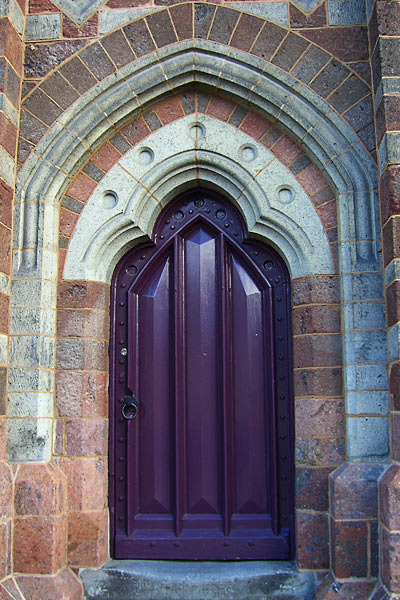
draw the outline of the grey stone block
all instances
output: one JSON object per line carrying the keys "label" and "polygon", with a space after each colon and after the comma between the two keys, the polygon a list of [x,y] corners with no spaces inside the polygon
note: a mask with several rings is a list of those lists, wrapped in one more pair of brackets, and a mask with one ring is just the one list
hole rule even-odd
{"label": "grey stone block", "polygon": [[387,374],[387,364],[386,361],[381,364],[359,365],[350,365],[345,367],[344,372],[344,382],[345,390],[351,391],[362,390],[387,390],[388,385]]}
{"label": "grey stone block", "polygon": [[396,361],[400,359],[400,328],[398,324],[392,326],[388,331],[388,358],[389,362]]}
{"label": "grey stone block", "polygon": [[384,460],[388,457],[389,449],[388,420],[386,417],[347,417],[346,422],[347,454],[349,460],[359,461],[371,460],[369,461],[380,460]]}
{"label": "grey stone block", "polygon": [[9,392],[15,391],[17,392],[24,391],[47,392],[51,392],[54,388],[54,372],[46,369],[38,369],[12,368],[9,369],[8,380],[9,386],[8,388]]}
{"label": "grey stone block", "polygon": [[385,272],[385,285],[389,287],[390,283],[396,279],[400,279],[400,259],[395,259],[386,267]]}
{"label": "grey stone block", "polygon": [[17,367],[37,367],[52,368],[54,364],[54,338],[45,336],[36,336],[28,335],[26,336],[10,336],[9,348],[10,352],[9,362],[10,366]]}
{"label": "grey stone block", "polygon": [[53,405],[54,401],[53,394],[44,392],[37,393],[35,392],[18,392],[20,393],[9,392],[8,397],[7,417],[27,417],[38,418],[42,417],[53,418]]}
{"label": "grey stone block", "polygon": [[57,14],[51,14],[29,15],[26,17],[25,32],[24,36],[26,41],[38,40],[57,39],[60,37],[61,25],[61,15],[56,13]]}
{"label": "grey stone block", "polygon": [[296,6],[304,12],[309,13],[313,12],[317,6],[321,4],[323,0],[292,0],[294,5]]}
{"label": "grey stone block", "polygon": [[13,188],[14,182],[14,174],[15,168],[14,161],[10,155],[0,146],[0,177]]}
{"label": "grey stone block", "polygon": [[104,2],[104,0],[55,0],[52,2],[77,23],[80,25],[86,20],[93,15],[94,15],[97,10]]}
{"label": "grey stone block", "polygon": [[343,309],[343,318],[344,316],[345,329],[373,329],[371,328],[381,329],[385,327],[385,306],[383,301],[370,302],[366,301],[357,301],[344,304]]}
{"label": "grey stone block", "polygon": [[84,584],[86,600],[217,600],[244,600],[242,599],[264,600],[313,600],[315,582],[313,573],[298,572],[294,564],[289,562],[257,561],[235,562],[179,562],[157,561],[128,561],[109,561],[99,570],[81,569],[79,574]]}
{"label": "grey stone block", "polygon": [[366,9],[364,1],[356,0],[328,0],[328,21],[330,25],[349,25],[366,24]]}
{"label": "grey stone block", "polygon": [[288,2],[253,2],[249,3],[239,2],[229,3],[228,6],[246,12],[250,13],[282,26],[288,27]]}
{"label": "grey stone block", "polygon": [[342,275],[342,295],[343,301],[362,300],[383,300],[383,289],[382,274],[377,272],[378,273],[350,273]]}
{"label": "grey stone block", "polygon": [[345,364],[351,364],[380,363],[386,360],[387,353],[386,334],[385,330],[370,331],[348,331],[343,334],[344,350],[344,358]]}
{"label": "grey stone block", "polygon": [[358,415],[375,414],[388,415],[389,405],[388,391],[373,391],[369,390],[367,391],[348,391],[346,397],[346,413],[351,414]]}
{"label": "grey stone block", "polygon": [[155,11],[158,9],[137,7],[137,8],[102,10],[99,15],[99,34],[103,35],[138,18]]}
{"label": "grey stone block", "polygon": [[52,419],[23,419],[9,418],[7,421],[7,459],[11,462],[27,462],[48,461],[51,457],[51,443]]}
{"label": "grey stone block", "polygon": [[22,34],[24,25],[24,15],[16,0],[0,0],[0,16],[8,16],[11,22],[14,26],[18,33]]}

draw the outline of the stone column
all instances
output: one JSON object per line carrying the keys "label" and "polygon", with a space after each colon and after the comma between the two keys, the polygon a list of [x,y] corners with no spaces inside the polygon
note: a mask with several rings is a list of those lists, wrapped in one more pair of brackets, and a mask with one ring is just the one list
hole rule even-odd
{"label": "stone column", "polygon": [[391,442],[391,465],[379,481],[380,559],[380,584],[372,600],[381,600],[400,594],[400,444],[400,242],[400,65],[400,0],[378,0],[373,11],[370,26],[370,43],[373,54],[374,90],[375,96],[377,145],[379,149],[381,221],[382,227],[386,306],[387,314],[389,375]]}
{"label": "stone column", "polygon": [[16,147],[23,55],[23,43],[21,37],[24,26],[24,1],[6,0],[0,3],[0,598],[11,597],[6,590],[16,587],[11,577],[12,565],[11,555],[12,541],[12,510],[13,476],[11,468],[5,461],[5,442],[7,390],[7,369],[10,293],[12,218],[16,154]]}

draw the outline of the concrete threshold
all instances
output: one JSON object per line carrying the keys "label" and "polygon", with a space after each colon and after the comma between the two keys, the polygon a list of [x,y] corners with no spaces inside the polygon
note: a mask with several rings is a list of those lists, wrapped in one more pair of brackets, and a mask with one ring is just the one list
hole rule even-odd
{"label": "concrete threshold", "polygon": [[314,600],[315,576],[311,573],[299,572],[293,562],[276,561],[203,562],[131,560],[111,560],[99,569],[81,569],[79,573],[85,589],[85,600]]}

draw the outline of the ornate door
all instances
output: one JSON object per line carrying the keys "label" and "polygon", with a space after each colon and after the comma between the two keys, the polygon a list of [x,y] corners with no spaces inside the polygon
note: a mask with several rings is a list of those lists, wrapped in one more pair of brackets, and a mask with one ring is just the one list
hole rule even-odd
{"label": "ornate door", "polygon": [[192,191],[183,195],[164,209],[155,225],[152,242],[133,249],[119,262],[112,284],[110,486],[113,557],[117,558],[212,559],[283,559],[291,556],[293,544],[293,472],[292,441],[289,277],[283,261],[272,249],[248,238],[243,218],[231,204],[209,192]]}

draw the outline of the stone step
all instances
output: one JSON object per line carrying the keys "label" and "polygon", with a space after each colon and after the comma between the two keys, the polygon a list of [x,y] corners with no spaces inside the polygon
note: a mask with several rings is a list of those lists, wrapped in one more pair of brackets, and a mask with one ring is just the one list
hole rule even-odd
{"label": "stone step", "polygon": [[207,562],[187,562],[136,560],[110,560],[100,570],[81,569],[79,573],[85,589],[85,600],[314,600],[315,579],[312,573],[299,572],[293,562],[275,561]]}

